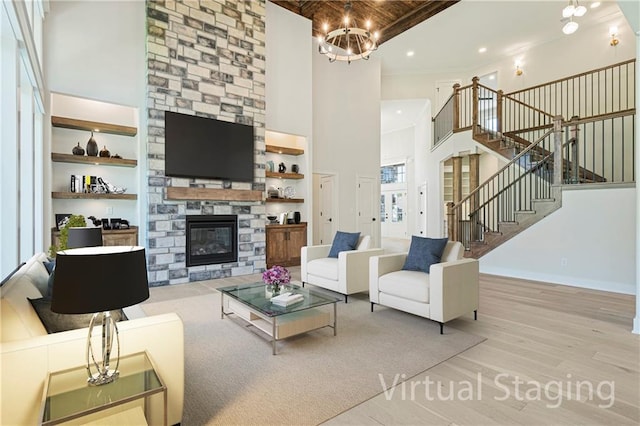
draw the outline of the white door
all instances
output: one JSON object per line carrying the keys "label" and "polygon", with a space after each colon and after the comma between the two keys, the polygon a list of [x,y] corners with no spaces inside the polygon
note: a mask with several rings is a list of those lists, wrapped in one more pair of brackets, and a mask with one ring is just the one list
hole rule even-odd
{"label": "white door", "polygon": [[381,195],[380,212],[381,230],[383,238],[407,238],[407,220],[406,216],[407,210],[407,191],[403,189],[401,190],[382,190]]}
{"label": "white door", "polygon": [[316,244],[331,244],[337,229],[337,217],[338,217],[336,197],[336,175],[323,175],[320,178],[319,214],[318,212],[319,222],[319,240]]}
{"label": "white door", "polygon": [[379,247],[379,232],[377,202],[378,197],[377,195],[379,186],[376,178],[360,176],[358,177],[357,200],[357,209],[358,213],[357,222],[357,230],[361,232],[361,235],[371,235],[371,247]]}
{"label": "white door", "polygon": [[418,214],[416,226],[416,229],[419,236],[426,237],[427,231],[427,184],[425,183],[420,185],[418,189]]}

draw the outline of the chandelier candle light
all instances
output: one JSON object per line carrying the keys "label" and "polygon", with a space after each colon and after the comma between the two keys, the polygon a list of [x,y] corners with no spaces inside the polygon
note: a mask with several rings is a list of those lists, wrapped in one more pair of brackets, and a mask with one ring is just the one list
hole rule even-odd
{"label": "chandelier candle light", "polygon": [[323,29],[326,34],[318,36],[319,48],[319,53],[326,55],[330,62],[339,61],[345,61],[349,64],[355,60],[363,59],[368,60],[371,53],[377,49],[378,32],[371,33],[371,22],[367,20],[365,29],[357,27],[355,20],[349,16],[352,6],[351,1],[347,1],[345,5],[345,15],[343,21],[343,26],[329,32],[328,23],[324,24]]}

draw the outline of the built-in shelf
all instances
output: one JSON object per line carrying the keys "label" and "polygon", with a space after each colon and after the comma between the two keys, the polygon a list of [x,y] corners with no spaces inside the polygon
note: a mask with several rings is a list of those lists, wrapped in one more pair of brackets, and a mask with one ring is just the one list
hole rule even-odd
{"label": "built-in shelf", "polygon": [[266,177],[269,178],[291,179],[304,179],[304,174],[296,173],[283,173],[266,171]]}
{"label": "built-in shelf", "polygon": [[234,201],[262,201],[263,197],[263,192],[254,190],[242,190],[226,189],[204,188],[180,187],[168,187],[166,197],[170,200],[211,200]]}
{"label": "built-in shelf", "polygon": [[267,143],[266,148],[266,152],[281,154],[290,155],[300,155],[304,154],[304,150],[302,149],[296,148],[284,147],[273,145],[268,145]]}
{"label": "built-in shelf", "polygon": [[112,166],[133,167],[137,167],[137,160],[120,158],[102,157],[96,156],[92,157],[83,155],[61,154],[63,153],[51,153],[51,158],[53,162],[77,163],[82,164],[100,164]]}
{"label": "built-in shelf", "polygon": [[83,120],[57,116],[51,116],[51,123],[53,127],[67,128],[71,129],[80,130],[92,131],[127,136],[135,136],[137,133],[137,128],[135,127],[126,126],[99,122]]}
{"label": "built-in shelf", "polygon": [[266,202],[269,203],[304,203],[305,200],[300,198],[266,198]]}
{"label": "built-in shelf", "polygon": [[133,194],[99,193],[84,193],[62,192],[52,192],[52,199],[102,199],[125,200],[137,200],[137,194]]}

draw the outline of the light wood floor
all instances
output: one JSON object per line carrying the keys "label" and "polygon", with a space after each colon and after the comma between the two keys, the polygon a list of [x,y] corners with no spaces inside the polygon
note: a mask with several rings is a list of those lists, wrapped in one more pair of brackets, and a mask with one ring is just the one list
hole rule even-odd
{"label": "light wood floor", "polygon": [[357,424],[362,425],[434,424],[439,425],[494,425],[591,424],[607,425],[640,424],[640,336],[631,333],[635,305],[633,296],[485,275],[481,275],[479,321],[469,316],[450,322],[449,326],[485,337],[485,341],[413,378],[403,385],[396,386],[393,393],[381,394],[328,421],[327,425]]}

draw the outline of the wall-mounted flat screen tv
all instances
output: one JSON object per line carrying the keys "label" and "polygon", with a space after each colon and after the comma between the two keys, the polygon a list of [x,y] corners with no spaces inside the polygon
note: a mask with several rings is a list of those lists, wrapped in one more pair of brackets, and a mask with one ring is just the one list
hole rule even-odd
{"label": "wall-mounted flat screen tv", "polygon": [[165,115],[165,176],[217,179],[244,182],[253,182],[254,176],[254,130],[252,126],[167,111]]}

